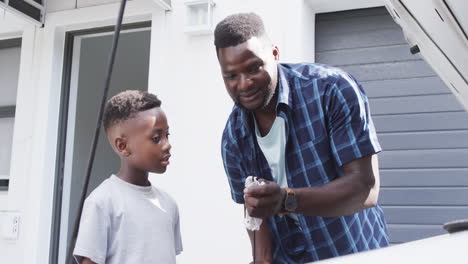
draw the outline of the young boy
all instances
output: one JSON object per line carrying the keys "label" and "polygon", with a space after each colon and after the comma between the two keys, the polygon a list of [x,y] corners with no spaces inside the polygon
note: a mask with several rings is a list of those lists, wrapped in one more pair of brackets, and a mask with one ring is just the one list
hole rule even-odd
{"label": "young boy", "polygon": [[120,169],[116,175],[112,175],[97,187],[85,201],[79,232],[74,252],[75,257],[81,264],[96,263],[103,264],[126,263],[130,264],[137,263],[176,263],[175,258],[182,250],[178,209],[175,201],[166,193],[152,185],[148,179],[148,172],[159,173],[164,173],[169,163],[171,145],[168,140],[169,130],[166,116],[160,107],[161,102],[155,95],[141,91],[124,91],[111,98],[106,105],[103,122],[108,139],[113,149],[121,159]]}

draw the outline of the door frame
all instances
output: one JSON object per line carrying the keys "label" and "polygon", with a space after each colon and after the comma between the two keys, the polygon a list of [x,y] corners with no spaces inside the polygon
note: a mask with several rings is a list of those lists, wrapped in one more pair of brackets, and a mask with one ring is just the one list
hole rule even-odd
{"label": "door frame", "polygon": [[[72,82],[76,77],[77,71],[75,70],[79,63],[73,60],[78,56],[80,51],[74,48],[78,48],[76,44],[83,37],[105,35],[112,35],[114,31],[114,26],[104,26],[104,27],[85,29],[66,32],[64,50],[63,66],[62,85],[62,90],[60,98],[59,123],[59,127],[57,149],[57,156],[55,170],[55,184],[54,188],[52,230],[52,238],[50,252],[50,263],[58,263],[60,251],[61,233],[61,225],[63,214],[62,207],[64,186],[69,185],[65,179],[67,166],[70,161],[67,157],[70,151],[70,144],[67,145],[67,134],[70,120],[73,121],[74,117],[69,116],[69,113],[77,110],[69,108],[77,105],[69,100],[76,100],[76,91],[77,87],[72,87]],[[148,28],[151,30],[151,21],[144,21],[140,22],[127,24],[122,25],[122,31],[141,30]],[[73,221],[76,219],[67,219]]]}

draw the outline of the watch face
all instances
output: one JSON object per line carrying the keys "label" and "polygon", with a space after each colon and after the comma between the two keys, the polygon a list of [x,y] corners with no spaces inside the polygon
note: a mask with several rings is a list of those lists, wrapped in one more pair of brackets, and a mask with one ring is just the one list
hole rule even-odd
{"label": "watch face", "polygon": [[297,203],[295,195],[290,195],[288,194],[285,200],[285,204],[284,206],[286,211],[295,211],[297,207]]}

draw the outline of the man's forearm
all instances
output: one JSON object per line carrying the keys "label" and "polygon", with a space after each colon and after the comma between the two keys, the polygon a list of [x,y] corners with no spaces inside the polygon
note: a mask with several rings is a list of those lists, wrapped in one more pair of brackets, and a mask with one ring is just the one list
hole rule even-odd
{"label": "man's forearm", "polygon": [[[298,204],[297,213],[308,215],[317,215],[325,217],[329,217],[346,215],[350,215],[362,210],[376,205],[378,197],[380,182],[378,168],[377,155],[370,157],[366,157],[359,160],[362,162],[370,163],[372,158],[372,166],[345,167],[345,176],[334,180],[320,187],[302,188],[295,189],[298,200]],[[370,175],[366,177],[362,177],[362,175]]]}
{"label": "man's forearm", "polygon": [[375,189],[370,186],[363,185],[362,183],[356,183],[349,179],[341,178],[319,187],[303,188],[294,189],[298,200],[298,207],[296,211],[297,213],[305,215],[314,215],[326,217],[349,215],[353,214],[374,205],[373,203],[367,203],[368,197],[370,196],[374,196]]}
{"label": "man's forearm", "polygon": [[271,240],[272,242],[271,234],[269,230],[267,225],[266,220],[263,220],[262,224],[259,230],[255,232],[255,248],[254,245],[254,232],[247,230],[249,235],[252,247],[252,256],[255,250],[256,261],[260,261],[257,263],[272,263],[272,245]]}

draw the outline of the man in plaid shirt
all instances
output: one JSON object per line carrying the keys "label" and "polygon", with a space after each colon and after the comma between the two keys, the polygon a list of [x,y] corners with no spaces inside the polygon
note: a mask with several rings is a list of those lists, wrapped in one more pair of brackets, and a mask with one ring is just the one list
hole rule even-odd
{"label": "man in plaid shirt", "polygon": [[[260,17],[252,13],[231,15],[219,23],[215,30],[215,46],[226,88],[235,103],[226,125],[222,139],[222,155],[233,199],[237,203],[244,204],[251,216],[263,218],[263,223],[256,235],[255,244],[257,263],[304,263],[387,246],[388,242],[387,228],[382,210],[377,203],[379,190],[379,174],[376,154],[381,151],[369,110],[368,100],[360,84],[349,74],[339,69],[319,64],[279,64],[279,50],[268,38]],[[264,179],[265,184],[244,189],[245,178],[251,175]],[[253,244],[252,232],[248,231]]]}

